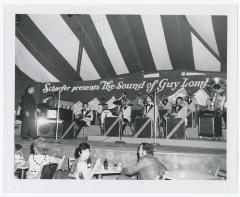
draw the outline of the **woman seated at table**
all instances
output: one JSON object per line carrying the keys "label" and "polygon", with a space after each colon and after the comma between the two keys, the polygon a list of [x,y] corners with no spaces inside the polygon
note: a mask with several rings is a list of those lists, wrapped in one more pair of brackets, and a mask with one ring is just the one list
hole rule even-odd
{"label": "woman seated at table", "polygon": [[60,164],[62,161],[62,159],[60,158],[53,157],[46,154],[46,153],[48,149],[47,144],[44,140],[43,138],[39,138],[35,139],[31,146],[31,153],[28,158],[26,165],[28,168],[28,170],[26,174],[26,178],[29,179],[40,179],[41,175],[41,172],[43,168],[43,166],[47,165],[51,163],[55,163]]}
{"label": "woman seated at table", "polygon": [[75,153],[75,157],[76,159],[73,164],[71,168],[70,172],[68,176],[72,178],[81,179],[91,179],[93,176],[95,172],[100,165],[101,163],[100,159],[98,159],[97,158],[96,163],[92,170],[88,168],[87,161],[89,159],[90,153],[90,145],[84,142],[82,144],[81,142],[77,148],[76,147]]}
{"label": "woman seated at table", "polygon": [[23,154],[22,150],[22,146],[19,144],[15,144],[15,148],[14,161],[14,168],[16,172],[16,169],[20,166],[24,166],[26,163],[26,161]]}

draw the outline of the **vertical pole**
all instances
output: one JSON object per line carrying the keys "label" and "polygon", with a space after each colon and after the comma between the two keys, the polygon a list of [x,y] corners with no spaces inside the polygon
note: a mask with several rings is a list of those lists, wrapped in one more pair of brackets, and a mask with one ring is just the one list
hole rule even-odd
{"label": "vertical pole", "polygon": [[80,72],[81,64],[82,56],[83,48],[83,44],[81,40],[79,44],[78,60],[77,64],[76,77],[75,79],[78,80],[80,80]]}
{"label": "vertical pole", "polygon": [[154,93],[154,145],[156,142],[156,121],[157,123],[156,118],[156,90]]}
{"label": "vertical pole", "polygon": [[57,111],[57,115],[56,119],[57,123],[56,128],[56,132],[55,132],[56,134],[55,139],[57,143],[58,137],[58,130],[59,124],[58,126],[59,122],[59,114],[60,100],[60,90],[58,93],[58,98]]}
{"label": "vertical pole", "polygon": [[75,80],[80,80],[80,72],[81,64],[83,49],[83,45],[84,33],[83,35],[82,30],[80,33],[80,37],[81,39],[79,43],[79,44],[78,59],[76,72],[76,76]]}
{"label": "vertical pole", "polygon": [[156,123],[157,125],[157,119],[156,112],[157,108],[156,97],[156,91],[155,89],[154,96],[154,141],[153,145],[155,146],[159,146],[160,144],[156,142],[157,127]]}

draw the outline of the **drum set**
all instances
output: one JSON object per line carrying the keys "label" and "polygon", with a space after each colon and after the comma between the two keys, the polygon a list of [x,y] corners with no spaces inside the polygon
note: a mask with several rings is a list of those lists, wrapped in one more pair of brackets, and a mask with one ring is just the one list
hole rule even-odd
{"label": "drum set", "polygon": [[101,125],[103,125],[106,117],[117,117],[121,116],[121,109],[123,108],[122,103],[117,100],[118,101],[114,101],[113,104],[117,106],[116,107],[109,109],[108,108],[108,104],[98,104],[101,105],[106,108],[101,112],[100,118],[101,122]]}
{"label": "drum set", "polygon": [[102,126],[104,124],[106,116],[107,117],[115,117],[119,116],[115,113],[115,109],[113,112],[113,109],[107,109],[103,110],[100,116],[101,124]]}
{"label": "drum set", "polygon": [[123,133],[124,128],[125,130],[125,125],[129,123],[124,116],[123,109],[126,105],[131,106],[132,106],[132,104],[128,104],[127,101],[128,100],[120,99],[115,101],[112,103],[116,106],[114,108],[108,109],[108,104],[102,103],[104,104],[98,104],[103,106],[103,109],[100,115],[100,119],[102,131],[104,130],[104,126],[106,118],[107,117],[115,117],[119,119],[120,123],[121,136]]}

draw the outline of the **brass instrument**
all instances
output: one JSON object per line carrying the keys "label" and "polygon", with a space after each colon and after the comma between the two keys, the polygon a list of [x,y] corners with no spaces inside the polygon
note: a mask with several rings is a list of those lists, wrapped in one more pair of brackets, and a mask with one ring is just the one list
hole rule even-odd
{"label": "brass instrument", "polygon": [[226,88],[226,80],[222,78],[216,77],[212,79],[209,84],[211,88],[214,93],[220,93],[224,92],[224,91]]}
{"label": "brass instrument", "polygon": [[222,78],[216,77],[212,79],[208,82],[207,86],[211,89],[210,90],[214,95],[212,99],[211,110],[214,111],[221,111],[223,109],[223,105],[222,107],[219,107],[220,105],[221,104],[217,102],[219,102],[217,98],[217,95],[222,94],[224,95],[224,99],[223,104],[225,100],[225,95],[222,93],[225,91],[226,87],[226,80]]}

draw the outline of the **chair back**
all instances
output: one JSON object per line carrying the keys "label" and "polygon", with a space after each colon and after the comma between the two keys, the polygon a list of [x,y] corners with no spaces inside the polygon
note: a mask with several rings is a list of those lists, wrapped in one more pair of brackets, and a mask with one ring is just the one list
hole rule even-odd
{"label": "chair back", "polygon": [[215,173],[215,176],[220,178],[221,179],[226,180],[227,178],[227,173],[225,169],[221,169],[220,166],[221,165],[218,165]]}
{"label": "chair back", "polygon": [[169,171],[165,171],[165,172],[162,177],[161,180],[166,180],[168,172]]}
{"label": "chair back", "polygon": [[68,171],[70,172],[72,165],[76,159],[72,157],[69,157],[68,160]]}
{"label": "chair back", "polygon": [[65,158],[65,155],[64,155],[61,160],[58,164],[57,170],[61,169],[63,162]]}

